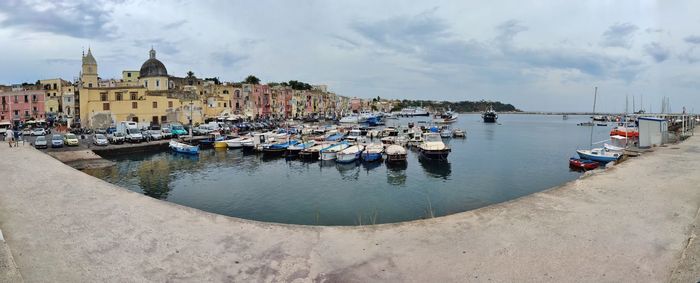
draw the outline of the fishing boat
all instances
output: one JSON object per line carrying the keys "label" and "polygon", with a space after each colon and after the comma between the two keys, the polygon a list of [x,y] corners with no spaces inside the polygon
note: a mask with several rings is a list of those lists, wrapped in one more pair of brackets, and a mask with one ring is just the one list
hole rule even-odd
{"label": "fishing boat", "polygon": [[421,157],[426,159],[437,160],[446,160],[451,149],[444,144],[439,134],[433,132],[424,134],[423,142],[418,145],[419,150]]}
{"label": "fishing boat", "polygon": [[268,157],[279,156],[283,155],[287,150],[289,146],[295,145],[299,143],[299,142],[295,140],[291,140],[286,142],[280,143],[267,144],[263,146],[262,151],[264,157]]}
{"label": "fishing boat", "polygon": [[272,135],[273,137],[273,133],[267,132],[263,133],[254,133],[249,141],[246,141],[242,142],[242,147],[243,151],[248,152],[252,152],[261,150],[263,145],[267,143],[269,143],[273,140]]}
{"label": "fishing boat", "polygon": [[239,137],[237,138],[221,141],[225,143],[226,143],[227,147],[230,148],[236,149],[238,148],[242,148],[244,143],[248,142],[252,142],[252,138],[250,137]]}
{"label": "fishing boat", "polygon": [[364,149],[364,145],[352,145],[336,153],[336,162],[341,163],[351,163],[361,158],[360,157],[360,156]]}
{"label": "fishing boat", "polygon": [[318,160],[319,158],[319,151],[329,146],[326,144],[317,144],[315,145],[304,149],[299,152],[299,158],[303,160]]}
{"label": "fishing boat", "polygon": [[449,127],[445,126],[440,131],[440,137],[443,138],[452,138],[453,134],[453,132]]}
{"label": "fishing boat", "polygon": [[342,143],[333,144],[324,148],[319,151],[319,159],[324,161],[335,160],[337,156],[337,153],[349,147],[350,145],[346,142],[340,142]]}
{"label": "fishing boat", "polygon": [[453,132],[453,136],[456,138],[465,138],[466,136],[466,132],[458,128],[455,128]]}
{"label": "fishing boat", "polygon": [[405,163],[407,160],[407,151],[403,146],[397,145],[390,145],[388,146],[387,146],[385,151],[386,157],[386,162],[389,163]]}
{"label": "fishing boat", "polygon": [[344,136],[344,134],[340,133],[335,130],[331,131],[330,130],[326,136],[325,136],[324,140],[333,142],[341,140]]}
{"label": "fishing boat", "polygon": [[213,132],[209,134],[208,138],[203,140],[199,141],[199,146],[202,148],[210,148],[214,147],[215,142],[220,141],[222,141],[226,138],[217,132]]}
{"label": "fishing boat", "polygon": [[384,151],[384,146],[381,144],[369,144],[371,145],[367,145],[361,155],[361,159],[366,162],[370,162],[379,161],[383,158],[382,154]]}
{"label": "fishing boat", "polygon": [[572,168],[580,170],[591,170],[595,169],[599,167],[599,163],[595,161],[590,160],[571,157],[569,161],[569,166]]}
{"label": "fishing boat", "polygon": [[195,146],[175,141],[176,140],[171,140],[169,143],[169,148],[173,151],[178,153],[191,154],[198,154],[199,150],[199,146]]}
{"label": "fishing boat", "polygon": [[489,109],[485,112],[482,114],[482,118],[485,123],[496,123],[497,119],[498,119],[498,115],[495,111],[492,106],[489,106]]}
{"label": "fishing boat", "polygon": [[317,143],[313,140],[302,143],[299,143],[294,145],[290,145],[287,149],[285,153],[285,156],[289,158],[293,158],[299,156],[300,152],[303,150],[314,146]]}
{"label": "fishing boat", "polygon": [[444,124],[453,123],[457,121],[459,115],[455,112],[449,110],[442,113],[438,114],[433,117],[433,123],[440,124]]}

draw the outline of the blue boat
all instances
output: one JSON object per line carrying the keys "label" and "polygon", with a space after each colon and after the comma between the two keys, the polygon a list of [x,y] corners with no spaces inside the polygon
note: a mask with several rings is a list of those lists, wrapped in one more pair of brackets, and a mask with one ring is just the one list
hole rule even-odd
{"label": "blue boat", "polygon": [[289,158],[297,157],[301,151],[302,151],[315,145],[317,143],[316,142],[312,140],[304,143],[299,143],[295,145],[290,145],[287,149],[285,153],[285,155]]}
{"label": "blue boat", "polygon": [[199,146],[194,146],[182,143],[172,140],[169,143],[169,148],[175,152],[179,153],[188,154],[198,154],[199,150]]}
{"label": "blue boat", "polygon": [[262,151],[264,156],[275,156],[282,155],[287,150],[289,146],[291,146],[295,145],[299,143],[297,140],[291,140],[289,141],[284,143],[280,143],[272,144],[264,146]]}
{"label": "blue boat", "polygon": [[623,153],[619,152],[610,151],[603,148],[594,148],[590,150],[578,150],[576,151],[580,158],[599,162],[606,163],[619,160],[623,155]]}
{"label": "blue boat", "polygon": [[384,149],[383,145],[379,144],[373,144],[366,146],[364,151],[363,151],[361,155],[361,159],[366,162],[370,162],[379,161],[383,159],[383,155]]}
{"label": "blue boat", "polygon": [[215,132],[216,133],[211,133],[207,139],[199,141],[199,145],[200,144],[202,148],[211,148],[213,147],[215,142],[217,141],[221,141],[225,140],[226,137]]}
{"label": "blue boat", "polygon": [[326,138],[327,141],[337,141],[341,140],[344,136],[344,134],[338,133],[331,135]]}

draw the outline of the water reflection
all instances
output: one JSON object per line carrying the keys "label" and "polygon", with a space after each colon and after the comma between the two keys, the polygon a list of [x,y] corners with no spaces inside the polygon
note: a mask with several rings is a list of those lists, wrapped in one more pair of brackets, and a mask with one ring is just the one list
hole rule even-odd
{"label": "water reflection", "polygon": [[391,163],[386,163],[387,169],[387,183],[391,185],[400,186],[405,186],[407,178],[406,171],[407,167],[407,163],[403,163],[397,163],[393,164]]}
{"label": "water reflection", "polygon": [[381,166],[382,163],[380,162],[362,162],[361,164],[363,169],[364,169],[368,172]]}
{"label": "water reflection", "polygon": [[446,160],[431,160],[423,158],[419,158],[419,162],[421,166],[428,176],[436,178],[440,178],[445,180],[449,180],[449,177],[451,173],[451,163]]}
{"label": "water reflection", "polygon": [[351,163],[336,163],[336,167],[341,176],[342,180],[356,180],[360,177],[359,176],[360,169],[356,161]]}

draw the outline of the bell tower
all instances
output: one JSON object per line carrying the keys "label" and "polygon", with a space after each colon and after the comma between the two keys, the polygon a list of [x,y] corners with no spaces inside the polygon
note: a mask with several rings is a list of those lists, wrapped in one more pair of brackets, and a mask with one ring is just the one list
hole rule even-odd
{"label": "bell tower", "polygon": [[94,88],[98,86],[97,78],[98,74],[97,64],[95,59],[91,53],[91,49],[89,47],[87,55],[83,54],[82,59],[81,86],[87,88]]}

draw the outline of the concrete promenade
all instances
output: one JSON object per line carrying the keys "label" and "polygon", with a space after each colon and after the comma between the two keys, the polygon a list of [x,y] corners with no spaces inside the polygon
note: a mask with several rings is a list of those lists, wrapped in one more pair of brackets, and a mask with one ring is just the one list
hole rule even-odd
{"label": "concrete promenade", "polygon": [[700,279],[697,260],[699,249],[694,240],[700,204],[700,139],[695,137],[681,144],[659,149],[619,165],[607,171],[512,201],[454,215],[421,221],[361,227],[313,227],[263,223],[216,215],[154,199],[112,185],[77,171],[30,147],[11,149],[0,143],[0,226],[20,274],[8,280],[31,282],[241,282],[290,281],[370,282],[383,281],[406,282],[694,282]]}

